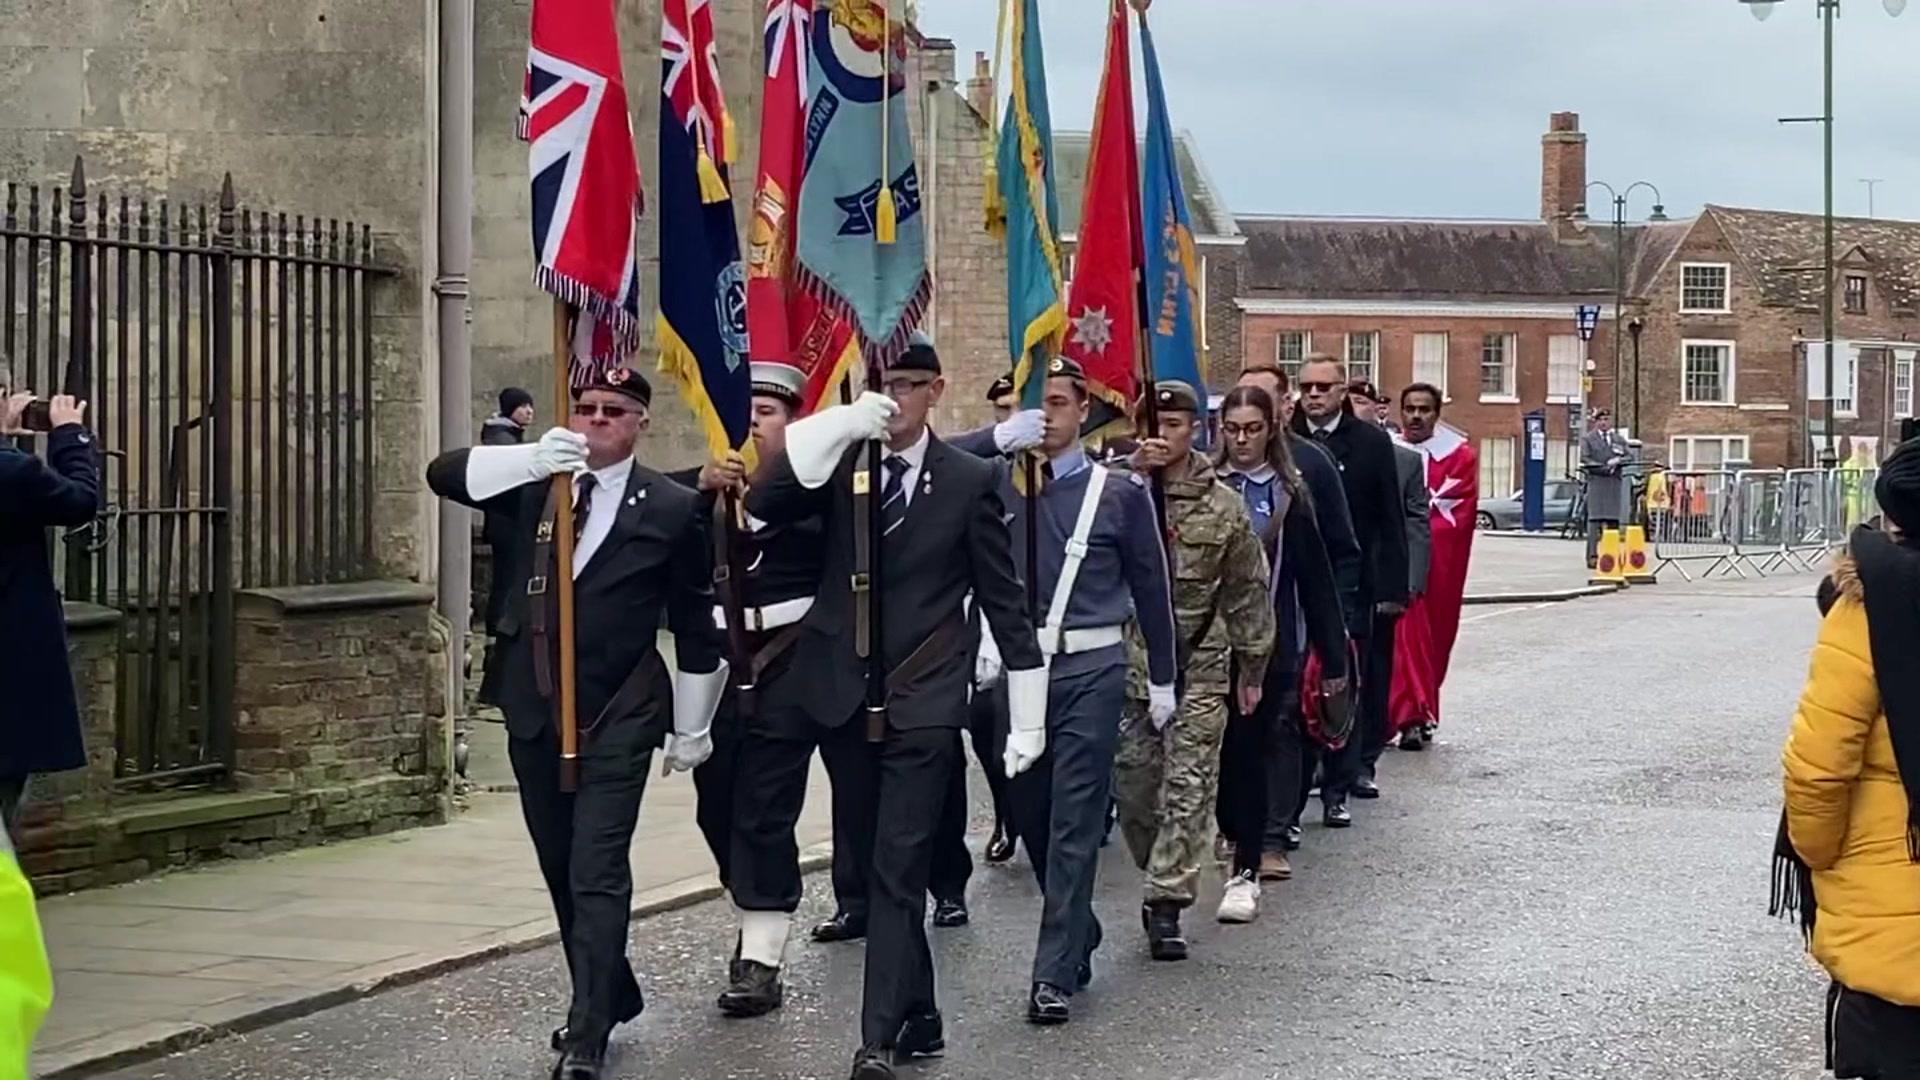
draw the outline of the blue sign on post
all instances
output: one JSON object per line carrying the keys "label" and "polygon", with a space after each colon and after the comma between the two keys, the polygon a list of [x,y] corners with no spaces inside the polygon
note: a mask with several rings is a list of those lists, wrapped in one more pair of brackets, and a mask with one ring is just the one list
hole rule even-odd
{"label": "blue sign on post", "polygon": [[1543,502],[1547,452],[1546,415],[1545,410],[1534,410],[1524,415],[1525,453],[1523,468],[1522,523],[1525,530],[1532,532],[1542,531],[1545,527]]}

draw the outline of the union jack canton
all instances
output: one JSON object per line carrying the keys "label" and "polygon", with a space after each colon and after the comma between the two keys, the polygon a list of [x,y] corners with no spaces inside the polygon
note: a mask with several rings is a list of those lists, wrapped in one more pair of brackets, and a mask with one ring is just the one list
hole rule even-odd
{"label": "union jack canton", "polygon": [[575,355],[599,366],[625,361],[639,346],[638,271],[635,250],[637,219],[642,209],[640,183],[616,33],[613,0],[533,0],[531,38],[516,134],[529,143],[534,277],[541,288],[577,308],[585,317],[575,325]]}

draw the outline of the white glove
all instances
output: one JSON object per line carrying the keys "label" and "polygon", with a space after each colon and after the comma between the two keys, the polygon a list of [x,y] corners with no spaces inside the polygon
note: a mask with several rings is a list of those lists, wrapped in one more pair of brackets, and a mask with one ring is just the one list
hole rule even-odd
{"label": "white glove", "polygon": [[993,430],[995,445],[1002,454],[1010,454],[1034,448],[1042,443],[1045,433],[1045,415],[1039,410],[1025,410],[1014,413],[1007,419],[996,424]]}
{"label": "white glove", "polygon": [[976,689],[987,690],[999,682],[1003,673],[1003,662],[998,646],[989,629],[983,627],[978,651],[976,655],[974,677]]}
{"label": "white glove", "polygon": [[868,391],[849,405],[833,406],[791,424],[786,431],[787,453],[796,479],[806,488],[818,488],[830,478],[847,448],[859,441],[878,439],[885,436],[889,422],[899,411],[898,405],[888,396]]}
{"label": "white glove", "polygon": [[1170,685],[1149,685],[1148,714],[1155,731],[1163,731],[1177,711],[1177,699],[1174,687]]}
{"label": "white glove", "polygon": [[711,732],[712,720],[725,688],[729,670],[728,664],[723,658],[714,672],[699,674],[676,670],[673,677],[673,731],[666,743],[662,775],[675,771],[688,771],[705,762],[713,752]]}
{"label": "white glove", "polygon": [[1049,678],[1047,668],[1006,671],[1010,727],[1004,758],[1005,773],[1009,777],[1016,776],[1030,768],[1045,752],[1047,740],[1046,719]]}
{"label": "white glove", "polygon": [[577,473],[587,469],[587,442],[585,437],[564,428],[549,429],[536,443],[513,446],[477,446],[468,452],[466,482],[468,497],[482,501],[526,484],[543,481],[555,475]]}

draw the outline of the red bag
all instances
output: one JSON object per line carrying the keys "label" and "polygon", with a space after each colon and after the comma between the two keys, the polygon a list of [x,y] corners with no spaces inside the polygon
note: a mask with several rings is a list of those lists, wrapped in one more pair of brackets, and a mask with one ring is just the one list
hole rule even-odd
{"label": "red bag", "polygon": [[[1359,686],[1357,677],[1348,678],[1348,689],[1337,695],[1327,696],[1322,689],[1322,662],[1317,650],[1310,647],[1302,676],[1301,707],[1304,729],[1308,737],[1328,750],[1341,750],[1353,733],[1353,700]],[[1348,672],[1358,672],[1358,657],[1350,644]]]}

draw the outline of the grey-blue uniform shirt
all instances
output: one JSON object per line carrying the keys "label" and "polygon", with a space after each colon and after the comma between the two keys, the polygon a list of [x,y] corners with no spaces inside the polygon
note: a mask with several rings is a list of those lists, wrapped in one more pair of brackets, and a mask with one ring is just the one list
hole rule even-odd
{"label": "grey-blue uniform shirt", "polygon": [[[1129,470],[1111,468],[1062,623],[1068,631],[1122,625],[1137,619],[1147,648],[1150,680],[1154,685],[1173,685],[1178,670],[1167,558],[1150,495],[1143,482]],[[1075,445],[1048,462],[1053,474],[1038,495],[1038,618],[1044,621],[1066,560],[1066,546],[1074,531],[1094,463]],[[1029,572],[1024,515],[1028,501],[1013,490],[1011,469],[1001,469],[1002,498],[1008,510],[1014,560],[1023,582]],[[1124,645],[1053,657],[1051,669],[1054,674],[1075,674],[1126,661]],[[998,457],[990,428],[949,439],[950,444],[984,457]]]}

